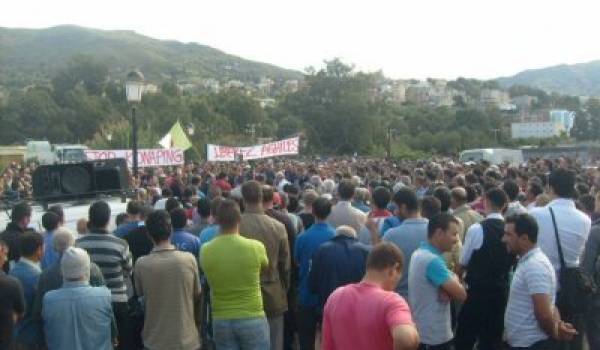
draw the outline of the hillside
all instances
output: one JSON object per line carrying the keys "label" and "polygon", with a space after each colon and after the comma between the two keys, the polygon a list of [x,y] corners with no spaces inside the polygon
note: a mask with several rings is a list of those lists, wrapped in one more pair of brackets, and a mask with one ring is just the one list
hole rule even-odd
{"label": "hillside", "polygon": [[45,29],[12,29],[0,27],[0,85],[12,87],[21,87],[29,84],[45,82],[59,69],[64,67],[71,57],[77,55],[90,55],[108,66],[111,76],[116,79],[123,78],[131,68],[139,68],[149,80],[160,82],[168,80],[181,80],[192,81],[204,78],[215,78],[219,80],[235,79],[245,81],[257,81],[264,75],[276,80],[285,79],[302,79],[302,73],[263,63],[246,60],[201,44],[159,40],[144,36],[131,31],[106,31],[73,26],[58,26]]}
{"label": "hillside", "polygon": [[546,68],[527,70],[510,77],[504,77],[496,80],[504,87],[509,87],[513,85],[526,85],[542,89],[548,92],[554,92],[567,95],[586,96],[600,96],[600,60],[590,62],[571,65],[560,65]]}

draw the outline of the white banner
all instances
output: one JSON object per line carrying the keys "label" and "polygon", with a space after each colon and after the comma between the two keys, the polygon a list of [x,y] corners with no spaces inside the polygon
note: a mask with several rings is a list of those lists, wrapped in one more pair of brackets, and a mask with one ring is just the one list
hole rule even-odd
{"label": "white banner", "polygon": [[224,146],[208,144],[207,147],[207,159],[210,161],[234,161],[237,154],[241,154],[244,160],[249,160],[265,158],[286,155],[295,155],[299,153],[299,137],[295,137],[265,144],[243,147]]}
{"label": "white banner", "polygon": [[[168,166],[177,165],[184,165],[184,151],[177,149],[138,149],[138,167],[145,167]],[[132,150],[86,150],[86,156],[88,160],[99,160],[119,158],[126,158],[129,167],[132,167]]]}

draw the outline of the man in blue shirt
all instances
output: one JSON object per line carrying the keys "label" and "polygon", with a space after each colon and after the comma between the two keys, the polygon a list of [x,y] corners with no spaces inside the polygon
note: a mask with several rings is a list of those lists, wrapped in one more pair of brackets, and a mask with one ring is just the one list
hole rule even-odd
{"label": "man in blue shirt", "polygon": [[188,252],[194,255],[194,257],[198,257],[200,246],[200,240],[195,236],[185,230],[187,222],[187,218],[185,210],[182,208],[174,208],[170,213],[173,230],[171,238],[171,243],[180,251]]}
{"label": "man in blue shirt", "polygon": [[41,340],[41,329],[39,324],[35,322],[32,316],[32,307],[37,288],[39,277],[42,271],[40,265],[40,261],[43,255],[43,238],[40,234],[33,232],[26,232],[19,238],[19,242],[21,253],[21,257],[10,270],[10,275],[18,279],[22,285],[26,304],[26,311],[23,319],[18,322],[16,328],[16,339],[18,344],[25,348],[34,347],[40,344]]}
{"label": "man in blue shirt", "polygon": [[326,301],[330,294],[337,288],[346,284],[359,282],[362,278],[366,270],[366,260],[370,250],[369,246],[359,242],[357,238],[357,234],[353,227],[343,225],[336,228],[336,236],[320,246],[313,256],[311,267],[309,273],[309,290],[318,295],[318,312],[321,314]]}
{"label": "man in blue shirt", "polygon": [[67,349],[80,350],[93,349],[106,350],[113,349],[113,339],[116,339],[116,330],[111,303],[111,292],[105,287],[93,287],[89,286],[90,266],[90,258],[86,251],[80,248],[69,247],[64,251],[61,261],[61,270],[64,282],[62,288],[48,292],[43,299],[42,315],[46,338],[46,342],[49,350]]}
{"label": "man in blue shirt", "polygon": [[55,263],[59,260],[59,254],[54,250],[53,239],[55,230],[59,227],[59,217],[54,212],[48,211],[42,217],[42,225],[46,231],[44,238],[44,252],[43,257],[41,261],[41,268],[45,270],[47,268]]}
{"label": "man in blue shirt", "polygon": [[318,320],[318,297],[309,291],[308,286],[308,277],[313,255],[323,243],[328,241],[335,236],[335,231],[332,226],[327,223],[326,220],[331,211],[331,202],[325,198],[321,197],[316,200],[312,205],[312,212],[315,217],[316,221],[312,226],[297,237],[294,249],[294,257],[299,267],[298,308],[298,331],[300,347],[301,350],[307,349],[312,350],[314,349],[316,331]]}
{"label": "man in blue shirt", "polygon": [[458,240],[459,222],[457,218],[447,213],[440,213],[429,220],[427,231],[427,240],[412,254],[408,275],[409,301],[415,323],[419,332],[421,344],[420,348],[427,349],[451,350],[452,346],[453,333],[451,323],[451,313],[450,300],[456,300],[463,303],[466,298],[466,292],[456,276],[448,269],[442,254],[451,250]]}
{"label": "man in blue shirt", "polygon": [[117,227],[115,231],[114,230],[114,235],[122,239],[125,235],[134,230],[143,222],[142,217],[141,219],[143,208],[143,203],[137,200],[133,200],[128,202],[126,210],[127,214],[127,219],[125,223]]}
{"label": "man in blue shirt", "polygon": [[415,191],[409,188],[402,188],[396,194],[394,198],[398,207],[398,214],[403,220],[401,225],[391,229],[386,232],[383,237],[383,241],[388,241],[396,245],[403,252],[406,263],[403,266],[402,276],[396,290],[399,294],[408,299],[408,272],[410,265],[410,260],[413,253],[421,244],[427,240],[427,234],[428,220],[421,217],[419,207],[419,202]]}

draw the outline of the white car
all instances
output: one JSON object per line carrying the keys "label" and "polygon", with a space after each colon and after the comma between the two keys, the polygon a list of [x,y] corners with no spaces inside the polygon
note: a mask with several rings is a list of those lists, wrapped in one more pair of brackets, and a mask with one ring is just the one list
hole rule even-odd
{"label": "white car", "polygon": [[[76,225],[78,220],[82,218],[88,219],[88,211],[91,204],[100,199],[96,198],[94,199],[65,202],[59,202],[50,204],[49,206],[56,205],[62,205],[65,217],[65,226],[74,233],[76,233]],[[123,203],[120,198],[114,197],[107,198],[100,198],[108,203],[111,209],[111,219],[109,225],[109,232],[115,229],[115,219],[118,214],[126,212],[127,203]],[[33,204],[32,209],[32,215],[30,227],[39,232],[43,232],[42,217],[45,212],[42,206]],[[0,232],[4,231],[6,226],[10,221],[10,211],[5,211],[0,213]]]}

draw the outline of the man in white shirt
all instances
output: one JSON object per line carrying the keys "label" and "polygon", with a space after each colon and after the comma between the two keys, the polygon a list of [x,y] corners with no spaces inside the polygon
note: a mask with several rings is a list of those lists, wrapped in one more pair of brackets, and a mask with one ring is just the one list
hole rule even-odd
{"label": "man in white shirt", "polygon": [[[558,234],[567,267],[576,267],[580,265],[580,259],[591,228],[591,219],[585,214],[577,209],[572,198],[575,190],[575,174],[569,170],[560,168],[553,171],[549,177],[549,194],[552,199],[548,206],[531,210],[530,214],[535,218],[539,227],[538,245],[551,262],[558,277],[561,267],[554,226],[550,210],[554,212]],[[570,315],[563,310],[559,310],[565,320],[573,324],[576,329],[581,329],[582,324],[581,315]],[[581,349],[582,340],[580,336],[573,339],[574,349]]]}
{"label": "man in white shirt", "polygon": [[507,206],[508,198],[505,192],[499,188],[492,188],[486,192],[484,198],[487,215],[486,219],[471,226],[466,235],[464,249],[460,260],[459,273],[466,269],[465,280],[468,287],[467,292],[467,299],[462,308],[458,317],[458,325],[456,333],[455,344],[457,349],[472,349],[477,342],[480,349],[497,349],[502,347],[503,317],[508,297],[509,283],[509,272],[515,261],[515,257],[507,251],[502,239],[504,232],[504,219],[501,214]]}
{"label": "man in white shirt", "polygon": [[567,340],[572,338],[577,332],[571,325],[562,321],[554,305],[555,300],[556,278],[552,265],[546,256],[536,244],[538,237],[538,226],[535,220],[529,214],[520,214],[506,219],[505,230],[503,240],[509,251],[521,257],[513,277],[504,321],[505,327],[506,340],[512,349],[551,349],[550,339]]}
{"label": "man in white shirt", "polygon": [[331,224],[335,228],[344,225],[352,226],[356,232],[360,232],[361,227],[366,223],[366,214],[352,206],[351,202],[355,193],[355,187],[350,180],[342,180],[339,185],[338,188],[339,201],[332,209],[331,213],[327,219],[327,222]]}

